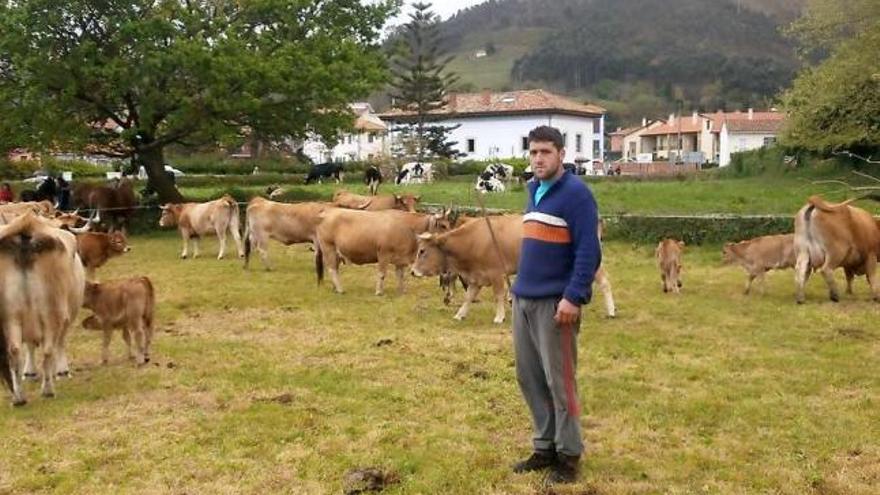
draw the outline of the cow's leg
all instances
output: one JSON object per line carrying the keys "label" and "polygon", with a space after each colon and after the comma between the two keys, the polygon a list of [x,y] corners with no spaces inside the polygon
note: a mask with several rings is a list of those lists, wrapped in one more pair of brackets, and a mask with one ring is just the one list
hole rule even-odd
{"label": "cow's leg", "polygon": [[466,293],[464,302],[454,317],[454,319],[459,320],[463,320],[467,316],[469,309],[470,305],[476,298],[481,288],[475,283],[469,285]]}
{"label": "cow's leg", "polygon": [[396,266],[395,269],[397,278],[398,294],[402,296],[405,292],[405,266]]}
{"label": "cow's leg", "polygon": [[133,352],[132,345],[131,333],[129,331],[127,327],[123,327],[122,332],[122,336],[126,344],[127,354],[127,359],[132,360],[136,358]]}
{"label": "cow's leg", "polygon": [[107,365],[109,362],[110,355],[109,348],[112,338],[112,327],[106,324],[102,326],[102,347],[101,360],[102,364]]}
{"label": "cow's leg", "polygon": [[666,276],[665,272],[661,274],[661,280],[663,292],[666,293],[669,291],[667,280],[667,276]]}
{"label": "cow's leg", "polygon": [[844,268],[845,274],[847,287],[846,288],[846,294],[851,295],[853,294],[852,286],[855,275],[854,271],[848,268]]}
{"label": "cow's leg", "polygon": [[36,381],[39,375],[36,368],[36,345],[32,343],[25,343],[25,352],[23,378],[28,381]]}
{"label": "cow's leg", "polygon": [[97,281],[96,274],[96,268],[93,266],[89,266],[85,268],[86,274],[86,279],[89,281],[93,281],[91,282]]}
{"label": "cow's leg", "polygon": [[131,329],[135,342],[135,360],[138,365],[146,364],[146,340],[141,318],[135,318]]}
{"label": "cow's leg", "polygon": [[21,337],[22,333],[20,324],[14,321],[9,324],[5,341],[0,341],[0,345],[7,345],[8,363],[12,380],[11,386],[12,392],[12,402],[13,406],[21,406],[27,403],[22,380],[22,360]]}
{"label": "cow's leg", "polygon": [[223,259],[225,255],[226,247],[226,228],[220,229],[216,229],[216,234],[218,238],[219,245],[219,249],[218,260]]}
{"label": "cow's leg", "polygon": [[880,281],[878,281],[876,272],[877,256],[873,254],[869,254],[866,261],[865,270],[866,277],[872,294],[872,298],[874,302],[880,302]]}
{"label": "cow's leg", "polygon": [[595,276],[595,281],[603,295],[606,309],[607,316],[612,318],[616,316],[616,308],[613,296],[611,284],[606,272],[603,267],[600,267]]}
{"label": "cow's leg", "polygon": [[811,274],[811,263],[809,251],[806,249],[801,249],[798,251],[795,269],[796,295],[796,300],[797,304],[803,304],[805,299],[805,285]]}
{"label": "cow's leg", "polygon": [[829,256],[826,256],[826,261],[820,269],[821,274],[825,281],[829,291],[829,299],[834,302],[839,302],[839,293],[836,282],[834,279],[834,266],[838,264],[833,262],[836,261]]}
{"label": "cow's leg", "polygon": [[[230,222],[229,229],[232,235],[234,241],[236,245],[237,251],[239,258],[244,258],[244,249],[242,237],[239,231],[239,222],[237,217],[232,221]],[[237,215],[237,213],[233,213],[233,215]]]}
{"label": "cow's leg", "polygon": [[200,239],[199,237],[195,237],[192,239],[193,247],[193,259],[195,259],[199,257],[200,251],[199,247]]}
{"label": "cow's leg", "polygon": [[327,246],[320,251],[323,253],[323,262],[330,274],[334,289],[337,293],[341,294],[344,292],[340,281],[338,272],[339,268],[339,256],[335,249],[335,246]]}
{"label": "cow's leg", "polygon": [[384,291],[384,281],[386,276],[387,270],[387,262],[383,260],[379,260],[377,266],[377,274],[375,295],[379,296],[383,295]]}
{"label": "cow's leg", "polygon": [[185,260],[188,256],[189,238],[189,233],[182,229],[181,234],[183,241],[183,248],[180,257]]}
{"label": "cow's leg", "polygon": [[55,396],[54,385],[56,366],[56,355],[55,342],[50,338],[44,338],[42,346],[43,361],[42,366],[42,380],[41,393],[43,397],[51,398]]}
{"label": "cow's leg", "polygon": [[507,293],[503,278],[493,281],[493,286],[492,286],[496,304],[496,312],[492,323],[499,324],[504,322],[506,310],[506,305],[505,307]]}
{"label": "cow's leg", "polygon": [[66,339],[72,322],[66,318],[58,335],[56,347],[56,364],[55,369],[57,378],[68,378],[71,376],[69,363],[66,352]]}

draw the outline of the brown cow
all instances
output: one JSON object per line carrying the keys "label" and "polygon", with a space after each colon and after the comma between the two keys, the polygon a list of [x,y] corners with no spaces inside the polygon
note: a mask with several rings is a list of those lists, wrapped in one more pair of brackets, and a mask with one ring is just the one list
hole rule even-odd
{"label": "brown cow", "polygon": [[230,195],[225,195],[219,199],[203,203],[190,203],[161,205],[162,215],[159,222],[160,227],[168,227],[176,225],[183,239],[183,250],[181,254],[181,259],[186,259],[188,255],[189,240],[193,239],[194,249],[193,259],[199,256],[199,238],[206,235],[215,235],[219,238],[220,247],[218,259],[222,259],[225,255],[226,247],[226,235],[227,229],[231,232],[237,247],[239,257],[245,257],[240,233],[239,218],[239,208],[237,203]]}
{"label": "brown cow", "polygon": [[0,227],[0,327],[0,376],[11,390],[14,405],[26,404],[21,372],[31,373],[35,364],[32,360],[22,367],[22,346],[28,346],[28,357],[37,346],[43,354],[42,393],[43,397],[53,397],[55,373],[67,374],[68,366],[65,350],[67,333],[82,303],[85,280],[83,268],[76,250],[76,241],[73,234],[54,227],[48,221],[29,212]]}
{"label": "brown cow", "polygon": [[411,194],[366,196],[354,194],[344,190],[337,190],[333,196],[333,204],[339,207],[352,209],[356,209],[374,211],[393,209],[415,212],[417,204],[420,200],[420,196],[415,196]]}
{"label": "brown cow", "polygon": [[77,242],[77,249],[87,274],[87,280],[95,281],[95,271],[113,257],[119,256],[130,251],[127,241],[126,235],[121,231],[117,231],[112,233],[88,232],[78,233],[76,238]]}
{"label": "brown cow", "polygon": [[[94,314],[86,318],[82,324],[85,329],[103,330],[102,353],[102,363],[107,364],[109,360],[109,346],[114,328],[121,328],[130,359],[134,358],[137,364],[143,364],[150,361],[150,348],[153,336],[153,324],[155,301],[154,289],[149,277],[135,277],[127,279],[102,283],[86,282],[83,306],[92,310]],[[131,339],[133,335],[136,344],[134,355],[132,352]]]}
{"label": "brown cow", "polygon": [[[495,324],[504,322],[506,293],[505,278],[517,271],[523,235],[522,229],[523,215],[505,215],[503,216],[487,217],[492,226],[491,233],[485,219],[474,219],[464,222],[462,226],[443,234],[420,236],[417,257],[412,269],[412,274],[417,277],[438,275],[447,270],[460,276],[468,284],[465,300],[454,317],[458,320],[464,319],[482,287],[492,286],[496,302]],[[601,266],[596,272],[594,281],[604,294],[607,314],[613,317],[616,312],[610,283],[604,270]]]}
{"label": "brown cow", "polygon": [[797,258],[795,270],[796,288],[796,301],[800,304],[804,302],[804,287],[813,269],[820,271],[828,286],[830,299],[835,302],[839,301],[839,294],[833,275],[833,270],[841,266],[845,270],[851,292],[851,280],[854,275],[865,274],[871,289],[874,301],[880,302],[880,286],[875,275],[877,261],[880,256],[880,223],[866,211],[848,204],[860,198],[852,199],[840,204],[830,204],[818,196],[811,196],[795,217],[795,247]]}
{"label": "brown cow", "polygon": [[734,243],[726,243],[723,247],[723,261],[728,264],[736,263],[742,266],[749,276],[745,289],[745,294],[749,294],[754,280],[757,278],[763,290],[766,273],[771,270],[794,268],[796,261],[796,254],[794,248],[794,234],[783,234],[759,237]]}
{"label": "brown cow", "polygon": [[437,229],[437,216],[391,210],[378,212],[332,208],[322,212],[322,220],[317,229],[318,249],[316,261],[316,268],[319,284],[323,280],[324,266],[329,270],[335,290],[339,293],[344,292],[339,280],[338,269],[341,259],[354,265],[378,263],[377,271],[376,296],[384,293],[384,281],[388,265],[393,265],[396,270],[399,293],[403,293],[405,268],[412,263],[417,248],[416,235]]}
{"label": "brown cow", "polygon": [[244,267],[248,268],[251,249],[255,249],[259,252],[263,265],[267,270],[271,269],[268,257],[268,240],[273,239],[285,245],[300,243],[316,243],[316,227],[321,221],[320,213],[332,205],[324,203],[309,202],[296,204],[274,202],[260,197],[255,197],[248,204],[246,211],[245,240],[245,262]]}
{"label": "brown cow", "polygon": [[101,216],[109,217],[109,230],[121,229],[125,231],[138,203],[131,180],[123,177],[113,186],[83,183],[76,186],[72,195],[72,200],[75,207],[90,209],[93,213],[90,218],[95,223],[101,223]]}
{"label": "brown cow", "polygon": [[678,294],[682,286],[680,278],[682,266],[681,259],[682,251],[685,245],[684,241],[679,241],[672,239],[663,239],[658,245],[655,251],[655,255],[661,273],[662,287],[664,293],[671,292]]}

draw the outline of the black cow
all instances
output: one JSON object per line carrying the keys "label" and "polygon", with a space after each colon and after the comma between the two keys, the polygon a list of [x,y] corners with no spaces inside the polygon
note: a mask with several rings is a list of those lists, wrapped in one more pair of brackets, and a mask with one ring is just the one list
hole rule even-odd
{"label": "black cow", "polygon": [[308,184],[314,181],[321,183],[323,179],[332,177],[338,185],[343,180],[344,170],[342,163],[328,162],[319,164],[313,165],[306,178],[305,183]]}
{"label": "black cow", "polygon": [[383,179],[380,170],[375,166],[370,166],[365,172],[364,181],[369,187],[371,195],[376,195],[379,187]]}

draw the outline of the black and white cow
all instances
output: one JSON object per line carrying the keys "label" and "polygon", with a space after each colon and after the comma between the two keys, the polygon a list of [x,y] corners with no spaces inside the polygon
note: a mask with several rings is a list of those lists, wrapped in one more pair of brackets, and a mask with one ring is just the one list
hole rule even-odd
{"label": "black and white cow", "polygon": [[319,164],[313,165],[306,178],[305,183],[308,184],[314,181],[321,183],[324,178],[333,178],[337,184],[343,180],[344,170],[342,163],[328,162]]}
{"label": "black and white cow", "polygon": [[485,171],[479,175],[476,182],[475,189],[476,190],[482,193],[493,192],[504,192],[506,188],[503,182],[496,177],[489,171]]}
{"label": "black and white cow", "polygon": [[383,179],[380,171],[378,167],[374,166],[370,166],[365,172],[364,179],[365,184],[369,187],[371,195],[376,195],[379,187]]}
{"label": "black and white cow", "polygon": [[494,164],[487,165],[483,172],[484,174],[489,173],[493,177],[503,182],[508,182],[514,179],[514,170],[513,166],[502,163],[492,163]]}
{"label": "black and white cow", "polygon": [[395,184],[420,184],[426,182],[432,182],[433,178],[433,168],[431,163],[410,162],[403,165],[395,180]]}
{"label": "black and white cow", "polygon": [[523,182],[527,182],[531,180],[534,176],[531,165],[528,165],[524,170],[521,176],[521,178]]}

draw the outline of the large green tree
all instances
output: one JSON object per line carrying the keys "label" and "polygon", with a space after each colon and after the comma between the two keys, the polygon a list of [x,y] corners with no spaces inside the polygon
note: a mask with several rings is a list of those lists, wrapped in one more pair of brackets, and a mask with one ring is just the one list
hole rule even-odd
{"label": "large green tree", "polygon": [[791,89],[783,95],[783,104],[789,116],[783,138],[785,144],[820,152],[844,149],[870,153],[880,150],[880,3],[876,0],[811,0],[805,15],[791,26],[789,32],[799,40],[803,57],[815,62],[798,76]]}
{"label": "large green tree", "polygon": [[[392,60],[392,99],[395,107],[415,114],[412,124],[412,134],[416,140],[416,159],[422,161],[427,151],[437,154],[438,150],[429,148],[429,144],[444,143],[449,128],[442,126],[426,126],[432,119],[431,111],[443,106],[449,89],[457,80],[457,76],[446,68],[453,57],[445,55],[440,30],[440,19],[431,11],[431,3],[414,3],[410,19],[403,28],[398,42],[394,46],[395,54]],[[439,149],[445,149],[441,144]]]}
{"label": "large green tree", "polygon": [[250,132],[268,140],[302,137],[311,130],[332,141],[339,129],[350,127],[352,117],[346,104],[380,86],[388,73],[378,44],[381,27],[399,5],[399,0],[383,0],[367,4],[354,0],[71,0],[0,0],[0,147],[14,145],[39,148],[88,146],[124,156],[138,156],[163,201],[179,201],[182,197],[163,172],[163,150],[170,144],[194,145],[234,143]]}

